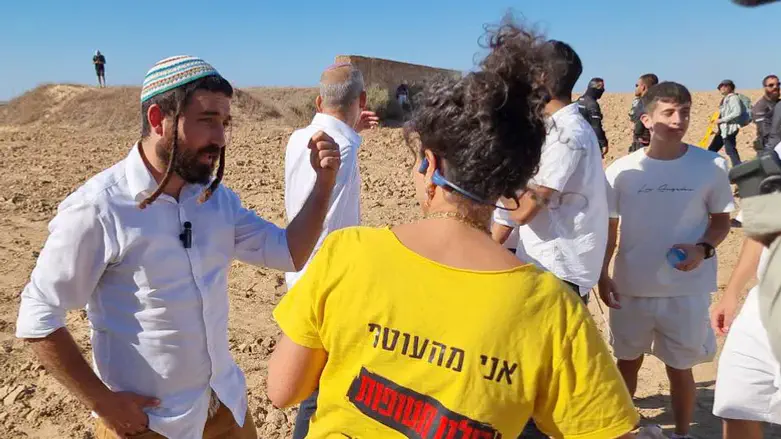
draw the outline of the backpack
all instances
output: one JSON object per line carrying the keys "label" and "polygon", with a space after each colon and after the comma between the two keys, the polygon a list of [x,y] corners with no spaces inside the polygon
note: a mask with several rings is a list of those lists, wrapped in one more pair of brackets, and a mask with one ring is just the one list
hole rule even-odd
{"label": "backpack", "polygon": [[740,93],[736,93],[740,101],[741,109],[740,115],[736,121],[741,127],[745,127],[751,123],[753,119],[752,110],[752,103],[750,98]]}

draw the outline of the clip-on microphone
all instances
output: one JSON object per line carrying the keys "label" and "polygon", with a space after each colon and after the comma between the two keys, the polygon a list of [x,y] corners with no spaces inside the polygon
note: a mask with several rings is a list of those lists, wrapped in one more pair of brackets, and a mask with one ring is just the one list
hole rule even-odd
{"label": "clip-on microphone", "polygon": [[192,224],[188,221],[183,224],[184,230],[179,236],[179,238],[183,244],[184,248],[188,249],[192,247]]}

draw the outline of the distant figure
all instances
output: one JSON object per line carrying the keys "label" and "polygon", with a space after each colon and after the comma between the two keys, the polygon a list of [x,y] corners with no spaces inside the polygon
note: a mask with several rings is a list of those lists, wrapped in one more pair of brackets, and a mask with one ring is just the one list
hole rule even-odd
{"label": "distant figure", "polygon": [[405,111],[409,109],[409,99],[408,97],[409,93],[409,89],[408,85],[403,81],[396,89],[396,98],[401,108]]}
{"label": "distant figure", "polygon": [[577,100],[578,108],[582,116],[587,120],[594,130],[597,136],[602,156],[604,157],[607,153],[609,148],[606,136],[602,126],[602,122],[603,116],[598,101],[606,90],[603,78],[592,78],[589,82],[587,90],[584,95]]}
{"label": "distant figure", "polygon": [[749,109],[745,108],[740,96],[735,91],[735,83],[731,80],[724,80],[717,86],[720,93],[724,96],[720,102],[719,117],[716,121],[716,125],[718,130],[707,150],[714,152],[718,152],[724,147],[733,167],[739,165],[741,161],[737,148],[737,136],[742,125],[741,119]]}
{"label": "distant figure", "polygon": [[648,145],[650,141],[650,131],[644,125],[640,119],[644,111],[644,106],[642,102],[642,98],[647,93],[648,89],[655,85],[659,82],[658,76],[652,73],[648,73],[641,76],[638,80],[635,87],[635,95],[629,115],[630,119],[634,124],[633,133],[633,141],[629,148],[629,153],[633,152]]}
{"label": "distant figure", "polygon": [[97,78],[98,76],[99,87],[106,87],[105,74],[105,66],[106,60],[103,54],[97,49],[93,58],[93,63],[95,67]]}
{"label": "distant figure", "polygon": [[778,105],[780,97],[779,78],[772,74],[765,77],[763,81],[764,94],[756,103],[753,108],[752,114],[753,120],[757,128],[757,138],[755,142],[755,148],[757,151],[765,149],[771,149],[775,147],[781,139],[781,105]]}

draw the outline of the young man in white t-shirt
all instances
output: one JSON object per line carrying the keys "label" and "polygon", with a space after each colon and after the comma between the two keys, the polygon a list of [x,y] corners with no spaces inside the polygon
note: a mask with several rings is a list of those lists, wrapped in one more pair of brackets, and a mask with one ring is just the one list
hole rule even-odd
{"label": "young man in white t-shirt", "polygon": [[[528,261],[554,274],[569,285],[586,301],[590,290],[597,284],[602,266],[602,259],[607,241],[608,211],[605,176],[599,143],[592,127],[581,115],[577,104],[571,101],[572,90],[582,71],[582,64],[576,52],[567,44],[557,41],[550,41],[554,54],[549,77],[551,91],[554,96],[546,106],[548,131],[538,171],[529,184],[529,189],[520,198],[520,207],[513,211],[495,209],[492,235],[497,242],[504,243],[516,226],[518,235],[516,254],[521,260]],[[505,200],[503,205],[514,208],[514,201]]]}
{"label": "young man in white t-shirt", "polygon": [[[762,279],[767,268],[769,250],[760,242],[745,236],[739,259],[732,273],[726,289],[719,302],[711,312],[711,324],[718,335],[728,335],[719,360],[713,411],[714,415],[723,418],[723,439],[761,439],[763,435],[763,422],[781,425],[781,364],[772,351],[768,334],[761,321],[758,285],[751,289],[739,314],[737,313],[740,293],[747,282],[756,274],[757,279]],[[774,149],[781,156],[781,144]]]}
{"label": "young man in white t-shirt", "polygon": [[[715,337],[709,323],[710,294],[717,289],[715,249],[730,232],[730,213],[735,207],[725,160],[716,154],[681,142],[689,126],[691,95],[683,85],[664,81],[651,88],[642,100],[646,111],[640,118],[651,133],[650,145],[618,160],[606,170],[609,187],[610,222],[608,244],[599,285],[600,298],[610,307],[611,340],[619,368],[632,395],[636,390],[638,373],[646,353],[652,353],[665,363],[670,384],[675,427],[673,438],[687,438],[693,414],[696,394],[692,366],[713,360],[716,349]],[[619,234],[620,238],[612,280],[607,271]],[[685,251],[685,258],[679,262],[667,260],[670,249]]]}

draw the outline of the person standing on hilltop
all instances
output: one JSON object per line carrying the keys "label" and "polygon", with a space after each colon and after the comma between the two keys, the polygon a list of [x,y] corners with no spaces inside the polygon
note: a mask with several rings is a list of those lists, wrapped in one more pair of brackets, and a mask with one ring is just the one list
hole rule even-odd
{"label": "person standing on hilltop", "polygon": [[[673,439],[688,438],[695,407],[696,389],[691,367],[712,361],[716,353],[716,340],[709,323],[710,294],[717,289],[717,266],[716,249],[730,232],[730,212],[735,208],[727,172],[726,160],[716,154],[682,142],[690,123],[691,94],[682,84],[663,82],[650,88],[644,97],[643,123],[652,132],[649,146],[616,160],[606,170],[610,211],[609,236],[599,286],[600,299],[610,308],[611,341],[618,366],[632,395],[637,390],[638,375],[646,353],[651,353],[664,363],[669,380],[675,429]],[[611,277],[609,267],[618,242],[618,248]]]}
{"label": "person standing on hilltop", "polygon": [[[231,122],[230,108],[234,89],[213,67],[198,57],[178,56],[160,61],[147,73],[141,94],[142,136],[122,161],[95,176],[64,200],[49,227],[50,233],[22,296],[15,335],[27,341],[43,366],[79,400],[97,415],[95,434],[97,439],[142,435],[146,439],[166,437],[179,439],[222,438],[251,439],[258,437],[248,409],[245,377],[230,354],[228,335],[228,273],[233,259],[290,272],[304,267],[319,237],[340,163],[339,147],[321,130],[309,137],[309,163],[316,177],[314,187],[303,208],[284,230],[243,207],[237,195],[221,183],[225,167],[226,131]],[[94,370],[88,365],[66,327],[66,312],[86,306],[90,326]]]}
{"label": "person standing on hilltop", "polygon": [[[339,147],[341,163],[332,192],[322,231],[315,247],[313,256],[331,232],[347,227],[360,225],[360,199],[361,183],[358,161],[358,151],[362,140],[360,134],[362,130],[376,126],[379,120],[374,112],[364,111],[367,99],[362,72],[348,62],[330,66],[322,73],[320,81],[320,92],[315,102],[317,113],[309,126],[294,132],[287,143],[285,158],[285,205],[287,217],[294,218],[302,208],[315,186],[316,174],[309,163],[308,142],[316,131],[323,131],[333,139]],[[309,421],[316,409],[317,391],[302,402],[296,419],[293,439],[304,438],[308,431]],[[287,288],[291,289],[304,273],[309,262],[300,271],[286,273]]]}
{"label": "person standing on hilltop", "polygon": [[93,62],[96,72],[98,78],[99,86],[100,88],[106,87],[105,74],[105,68],[106,60],[104,55],[97,49],[93,58]]}
{"label": "person standing on hilltop", "polygon": [[586,92],[577,101],[578,108],[581,114],[592,127],[598,139],[602,157],[608,153],[609,145],[602,123],[603,119],[603,115],[598,101],[604,93],[605,89],[605,83],[603,79],[597,77],[591,79],[588,84]]}
{"label": "person standing on hilltop", "polygon": [[[515,253],[521,261],[530,262],[542,269],[549,271],[567,284],[575,295],[587,303],[590,290],[598,283],[607,239],[608,212],[605,175],[598,142],[594,131],[581,115],[576,104],[572,102],[572,91],[582,72],[582,63],[576,52],[568,45],[559,41],[549,41],[552,51],[550,72],[547,77],[552,98],[545,109],[548,130],[538,170],[520,199],[519,208],[512,211],[498,209],[494,211],[492,233],[494,240],[503,244],[514,229],[518,229],[518,241]],[[534,423],[530,421],[521,438],[547,437],[539,433]],[[514,206],[514,200],[503,200],[503,206]]]}
{"label": "person standing on hilltop", "polygon": [[657,75],[651,73],[640,76],[636,84],[634,93],[635,95],[629,115],[631,121],[634,125],[633,132],[633,141],[629,148],[630,153],[647,146],[650,141],[650,131],[646,128],[642,122],[641,117],[644,111],[642,97],[646,94],[648,90],[659,82]]}

